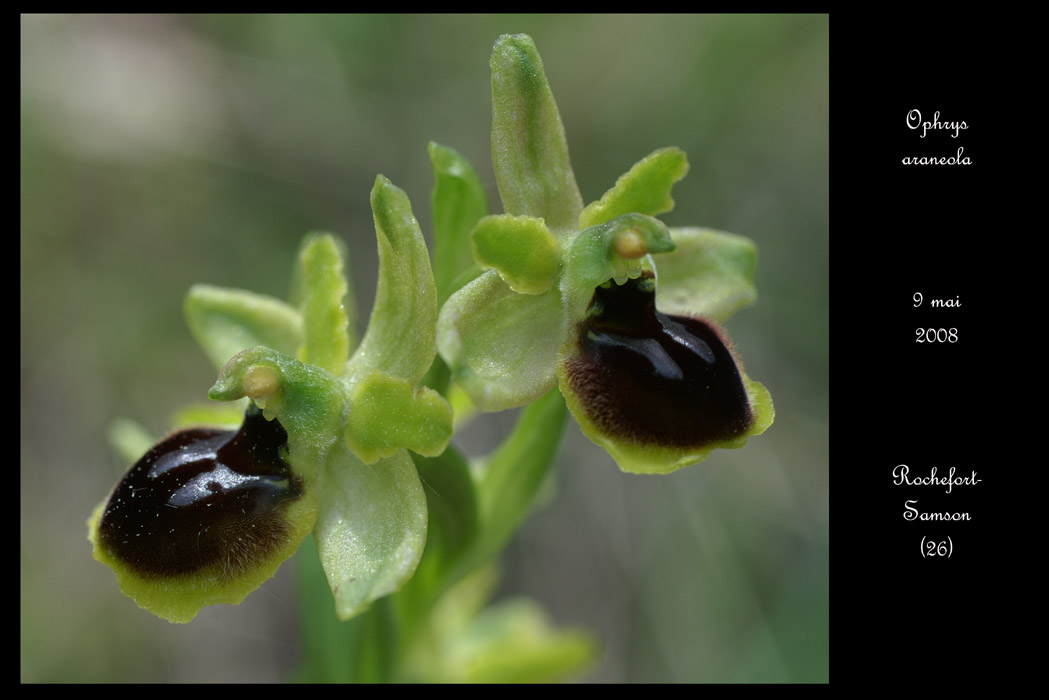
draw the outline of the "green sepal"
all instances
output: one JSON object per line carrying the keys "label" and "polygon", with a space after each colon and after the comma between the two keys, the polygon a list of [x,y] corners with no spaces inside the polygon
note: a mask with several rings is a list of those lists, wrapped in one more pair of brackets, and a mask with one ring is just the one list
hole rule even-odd
{"label": "green sepal", "polygon": [[451,295],[482,272],[474,262],[470,235],[477,222],[489,212],[487,197],[478,175],[468,160],[451,148],[430,141],[428,148],[434,179],[431,201],[434,245],[433,260],[433,272],[438,295],[438,303],[443,304]]}
{"label": "green sepal", "polygon": [[701,315],[719,322],[725,321],[736,311],[755,302],[758,294],[754,283],[757,251],[753,242],[745,237],[702,228],[691,227],[687,228],[671,228],[670,233],[678,248],[673,252],[658,259],[658,285],[657,306],[665,313],[680,315]]}
{"label": "green sepal", "polygon": [[540,397],[556,385],[556,360],[562,337],[560,296],[557,287],[538,295],[519,294],[510,289],[495,270],[489,270],[454,294],[443,307],[437,323],[438,349],[451,371],[453,378],[481,410],[492,411],[523,405]]}
{"label": "green sepal", "polygon": [[[643,214],[629,213],[584,230],[569,240],[563,258],[565,265],[560,284],[566,310],[566,319],[573,323],[583,318],[596,287],[610,280],[620,284],[640,275],[645,266],[650,264],[648,254],[673,251],[675,246],[668,229],[660,220]],[[616,244],[628,238],[631,249],[640,252],[638,256],[624,257],[616,251],[622,248]]]}
{"label": "green sepal", "polygon": [[[261,409],[266,420],[279,419],[288,434],[289,464],[309,483],[318,478],[328,451],[343,433],[342,426],[345,402],[342,386],[332,374],[318,367],[303,363],[287,355],[265,347],[256,347],[241,352],[226,364],[208,395],[212,400],[229,401],[250,396]],[[261,392],[253,387],[252,380],[261,374],[265,377],[267,372],[272,372],[272,390]]]}
{"label": "green sepal", "polygon": [[482,268],[495,268],[514,292],[525,294],[539,294],[548,290],[554,285],[560,268],[560,250],[557,240],[549,230],[542,219],[525,216],[504,215],[486,216],[478,222],[472,236],[474,257]]}
{"label": "green sepal", "polygon": [[[298,292],[304,339],[296,354],[301,361],[318,366],[336,375],[343,371],[350,351],[349,329],[350,325],[345,298],[348,291],[348,285],[344,272],[344,261],[340,243],[331,234],[315,233],[304,238],[299,255],[299,276]],[[352,297],[348,302],[353,309]]]}
{"label": "green sepal", "polygon": [[349,361],[347,372],[352,382],[376,371],[405,379],[414,386],[418,384],[431,365],[435,352],[434,326],[437,318],[437,298],[428,250],[406,194],[380,174],[371,193],[371,201],[378,243],[379,269],[375,300],[367,330],[361,343]]}
{"label": "green sepal", "polygon": [[301,316],[296,309],[283,301],[272,297],[241,290],[198,284],[190,289],[184,301],[184,313],[191,333],[217,368],[221,368],[229,359],[242,350],[259,345],[265,345],[289,354],[294,354],[303,340]]}
{"label": "green sepal", "polygon": [[314,532],[322,564],[335,599],[336,611],[340,619],[347,620],[367,610],[374,601],[399,590],[415,571],[424,550],[427,530],[427,510],[426,499],[415,467],[407,452],[402,450],[371,465],[362,462],[340,441],[331,451],[318,488],[320,507]]}
{"label": "green sepal", "polygon": [[445,450],[452,435],[452,407],[437,391],[424,387],[416,390],[405,380],[377,372],[373,372],[354,386],[351,398],[345,435],[347,443],[353,453],[366,464],[373,464],[380,459],[392,456],[399,449],[406,448],[425,456],[435,457]]}
{"label": "green sepal", "polygon": [[495,44],[491,60],[493,117],[492,136],[493,165],[504,211],[509,214],[543,218],[549,228],[557,234],[576,228],[583,204],[571,166],[563,125],[538,52],[531,38],[526,35],[502,35]]}
{"label": "green sepal", "polygon": [[584,209],[579,219],[579,227],[584,228],[603,223],[623,214],[634,212],[655,216],[673,209],[674,202],[670,195],[671,187],[686,175],[689,168],[685,152],[675,147],[656,150],[637,163],[626,173],[619,178],[613,187],[606,192],[599,201],[593,202]]}

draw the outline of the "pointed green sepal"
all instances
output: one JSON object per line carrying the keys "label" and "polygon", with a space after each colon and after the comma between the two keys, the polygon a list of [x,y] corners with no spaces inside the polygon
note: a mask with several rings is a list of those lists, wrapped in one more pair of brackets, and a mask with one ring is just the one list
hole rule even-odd
{"label": "pointed green sepal", "polygon": [[673,209],[674,202],[670,195],[671,187],[686,175],[688,168],[686,154],[678,148],[672,147],[657,150],[637,163],[614,184],[599,200],[588,205],[580,216],[579,227],[584,228],[603,223],[623,214],[634,212],[655,216]]}
{"label": "pointed green sepal", "polygon": [[[344,272],[344,261],[340,243],[330,234],[313,233],[306,237],[302,244],[299,256],[300,276],[299,291],[304,340],[298,351],[298,357],[301,361],[318,366],[336,375],[343,371],[349,354],[350,342],[348,331],[350,323],[345,299],[348,291],[348,285]],[[352,310],[352,297],[349,304]]]}
{"label": "pointed green sepal", "polygon": [[399,590],[415,571],[425,547],[427,528],[426,498],[415,467],[406,451],[400,450],[390,457],[368,466],[357,459],[345,444],[340,442],[332,452],[322,481],[318,486],[320,508],[314,533],[321,561],[334,597],[338,616],[347,620],[367,610],[374,601]]}
{"label": "pointed green sepal", "polygon": [[185,318],[192,334],[217,368],[221,367],[233,356],[242,350],[259,345],[265,345],[293,355],[302,342],[302,321],[297,309],[278,299],[242,290],[199,284],[190,289],[184,303]]}
{"label": "pointed green sepal", "polygon": [[415,389],[405,380],[374,371],[354,386],[350,401],[351,408],[347,418],[346,441],[353,453],[366,464],[372,464],[382,458],[390,457],[399,449],[406,448],[425,456],[435,457],[445,450],[452,435],[452,410],[450,404],[438,393],[428,388]]}
{"label": "pointed green sepal", "polygon": [[699,228],[673,228],[669,230],[677,248],[673,253],[660,257],[658,264],[659,293],[657,303],[661,311],[674,314],[698,314],[723,323],[736,311],[755,302],[757,293],[754,283],[757,253],[756,247],[750,239],[737,235]]}
{"label": "pointed green sepal", "polygon": [[493,164],[504,211],[509,214],[543,218],[549,228],[557,234],[576,228],[583,204],[571,166],[563,125],[539,55],[531,38],[521,34],[501,36],[495,44],[491,60],[493,116],[492,139]]}
{"label": "pointed green sepal", "polygon": [[489,213],[487,198],[477,173],[469,162],[454,149],[430,141],[428,148],[434,179],[431,201],[434,240],[433,269],[439,304],[443,304],[449,296],[479,274],[480,270],[474,263],[470,235],[479,220]]}
{"label": "pointed green sepal", "polygon": [[441,356],[450,368],[453,378],[483,411],[496,411],[523,405],[540,397],[556,385],[556,358],[562,339],[562,317],[560,296],[557,287],[538,295],[519,294],[510,289],[495,270],[491,269],[454,294],[443,307],[437,325],[438,346]]}
{"label": "pointed green sepal", "polygon": [[495,268],[513,291],[524,294],[539,294],[548,290],[554,285],[560,266],[560,250],[557,240],[547,228],[543,220],[527,216],[498,215],[485,217],[479,221],[473,233],[473,243],[474,257],[483,268]]}
{"label": "pointed green sepal", "polygon": [[435,352],[434,326],[437,315],[437,298],[428,250],[406,194],[380,174],[371,193],[371,199],[379,250],[379,271],[374,304],[366,334],[349,362],[348,373],[353,380],[364,377],[376,370],[405,379],[414,386],[420,381],[431,365]]}

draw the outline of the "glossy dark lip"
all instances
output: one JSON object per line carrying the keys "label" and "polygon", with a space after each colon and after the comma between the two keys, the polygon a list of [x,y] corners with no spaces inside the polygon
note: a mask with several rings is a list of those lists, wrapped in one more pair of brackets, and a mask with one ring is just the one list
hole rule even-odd
{"label": "glossy dark lip", "polygon": [[656,309],[655,279],[651,272],[620,285],[608,284],[596,288],[586,319],[577,325],[579,353],[566,362],[568,380],[589,420],[612,439],[677,448],[697,448],[728,442],[745,434],[755,421],[746,388],[731,348],[715,325],[701,318],[663,314]]}
{"label": "glossy dark lip", "polygon": [[280,546],[286,539],[290,528],[284,518],[285,505],[302,495],[301,483],[283,457],[287,443],[287,433],[277,420],[268,421],[253,407],[246,414],[241,429],[233,431],[199,428],[177,431],[154,446],[125,474],[112,493],[99,523],[99,543],[112,557],[144,577],[176,577],[216,568],[220,576],[232,576],[245,570]]}

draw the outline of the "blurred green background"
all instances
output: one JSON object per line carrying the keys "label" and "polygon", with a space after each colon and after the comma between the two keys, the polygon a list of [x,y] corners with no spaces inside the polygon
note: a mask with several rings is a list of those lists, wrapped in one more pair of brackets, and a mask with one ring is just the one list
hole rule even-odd
{"label": "blurred green background", "polygon": [[[120,594],[111,571],[92,560],[84,522],[126,467],[107,446],[106,428],[117,417],[132,417],[161,435],[174,409],[204,397],[216,374],[183,325],[180,301],[191,283],[205,282],[285,296],[299,238],[309,230],[329,229],[347,240],[361,317],[366,320],[374,292],[376,256],[368,193],[378,172],[406,190],[428,236],[430,174],[425,144],[431,139],[454,147],[473,161],[500,211],[489,158],[489,51],[499,33],[529,32],[537,44],[562,115],[583,199],[593,201],[638,159],[657,148],[676,144],[689,154],[692,169],[674,191],[677,208],[662,218],[672,225],[703,225],[750,236],[759,244],[758,303],[726,323],[753,377],[773,392],[778,420],[764,436],[667,477],[625,475],[571,423],[548,501],[529,520],[505,556],[501,596],[527,595],[540,601],[558,624],[588,627],[603,641],[602,660],[584,680],[612,682],[826,681],[828,677],[828,18],[824,15],[782,16],[153,16],[21,16],[21,374],[20,477],[21,679],[25,681],[276,681],[294,667],[300,650],[292,566],[237,607],[207,608],[191,625],[171,625],[143,612]],[[456,441],[471,455],[498,444],[514,415],[496,414],[468,428]]]}

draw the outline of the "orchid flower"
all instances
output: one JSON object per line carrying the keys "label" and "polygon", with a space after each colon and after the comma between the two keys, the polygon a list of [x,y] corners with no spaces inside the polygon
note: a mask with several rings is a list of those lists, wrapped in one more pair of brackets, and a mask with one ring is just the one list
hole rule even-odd
{"label": "orchid flower", "polygon": [[526,35],[503,35],[495,45],[491,62],[493,106],[492,151],[497,183],[505,214],[480,217],[472,231],[472,251],[481,273],[453,293],[441,309],[437,324],[437,348],[455,380],[481,410],[496,411],[527,404],[558,386],[583,432],[610,454],[625,472],[664,473],[704,460],[714,448],[736,448],[767,429],[775,418],[771,397],[763,385],[749,378],[727,334],[716,323],[757,298],[753,281],[756,253],[754,245],[744,237],[698,228],[669,228],[655,217],[673,208],[670,190],[688,171],[686,155],[677,148],[658,149],[637,163],[598,200],[584,207],[570,163],[563,125],[534,42]]}

